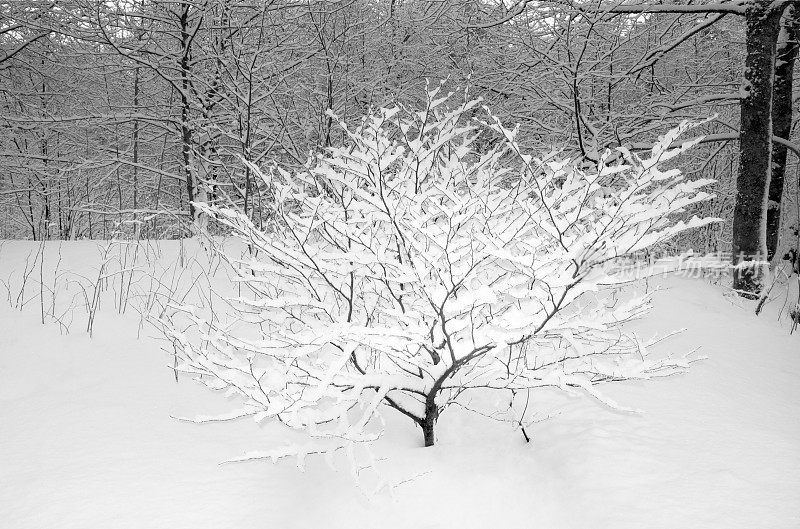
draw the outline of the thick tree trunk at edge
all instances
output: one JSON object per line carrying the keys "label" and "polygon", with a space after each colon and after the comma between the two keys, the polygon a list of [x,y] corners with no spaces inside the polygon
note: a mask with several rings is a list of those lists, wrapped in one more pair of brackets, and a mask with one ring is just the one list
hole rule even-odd
{"label": "thick tree trunk at edge", "polygon": [[[798,40],[800,25],[798,18],[798,10],[793,6],[789,6],[784,15],[777,48],[772,104],[772,116],[773,136],[789,140],[793,117],[792,106],[792,92],[794,64],[798,54]],[[777,250],[780,228],[781,206],[787,157],[787,146],[775,143],[773,147],[771,177],[769,187],[769,203],[767,214],[766,240],[768,259],[772,260]]]}
{"label": "thick tree trunk at edge", "polygon": [[[739,264],[743,260],[764,259],[766,251],[766,210],[770,173],[770,161],[772,153],[772,97],[774,60],[781,12],[770,8],[771,1],[756,0],[748,8],[746,14],[747,38],[747,53],[745,67],[745,89],[748,94],[741,102],[740,161],[733,224],[733,240],[732,253],[734,264]],[[747,296],[756,297],[761,287],[762,267],[743,267],[735,270],[733,287]]]}

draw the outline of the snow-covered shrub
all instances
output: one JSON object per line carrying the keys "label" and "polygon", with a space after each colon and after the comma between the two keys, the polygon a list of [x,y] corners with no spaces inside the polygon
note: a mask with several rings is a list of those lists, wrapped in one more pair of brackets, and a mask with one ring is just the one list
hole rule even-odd
{"label": "snow-covered shrub", "polygon": [[[474,99],[457,102],[433,89],[425,109],[383,108],[369,115],[353,131],[341,122],[349,141],[308,162],[306,171],[295,175],[274,166],[262,176],[276,196],[276,224],[260,231],[239,211],[198,204],[253,250],[243,258],[227,254],[249,294],[229,300],[233,317],[203,314],[193,307],[176,304],[167,326],[180,354],[179,369],[195,375],[203,384],[238,395],[244,406],[230,416],[270,420],[311,437],[307,444],[246,455],[245,459],[328,452],[377,439],[381,431],[380,414],[387,409],[402,414],[421,427],[426,447],[435,443],[434,427],[446,409],[474,392],[500,392],[506,403],[542,386],[584,392],[614,407],[594,386],[606,382],[669,375],[687,367],[688,357],[651,360],[645,343],[622,324],[647,312],[648,297],[616,298],[608,293],[631,279],[615,272],[614,260],[670,238],[681,231],[706,224],[710,219],[675,220],[675,214],[710,196],[700,190],[709,180],[687,181],[675,170],[662,172],[657,166],[691,146],[666,150],[688,124],[664,136],[646,160],[625,151],[626,165],[600,166],[590,174],[552,155],[540,159],[520,151],[515,136]],[[504,407],[494,412],[519,425],[520,417]],[[476,145],[493,146],[476,153]]]}

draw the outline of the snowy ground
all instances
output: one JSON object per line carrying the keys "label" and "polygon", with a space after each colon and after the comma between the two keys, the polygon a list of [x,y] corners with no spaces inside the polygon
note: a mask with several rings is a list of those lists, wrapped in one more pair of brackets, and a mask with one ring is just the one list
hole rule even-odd
{"label": "snowy ground", "polygon": [[[26,256],[38,248],[34,242],[9,242],[0,247],[0,277],[12,292],[0,287],[0,524],[5,528],[339,528],[471,527],[606,528],[800,528],[800,332],[789,337],[786,322],[776,322],[777,303],[760,317],[724,297],[723,290],[703,280],[675,277],[659,280],[654,312],[636,327],[651,332],[687,327],[687,331],[663,345],[680,352],[699,346],[708,359],[694,366],[687,375],[645,383],[625,383],[603,390],[621,403],[645,410],[641,415],[610,412],[586,398],[569,398],[540,411],[557,415],[536,425],[531,444],[501,424],[451,409],[443,415],[437,447],[421,449],[419,432],[400,417],[388,416],[388,430],[375,450],[391,489],[369,498],[360,492],[344,466],[337,473],[313,459],[303,474],[290,462],[218,465],[220,461],[275,442],[268,429],[251,422],[197,425],[170,418],[226,411],[230,404],[184,377],[177,384],[167,366],[171,360],[146,326],[137,340],[140,318],[133,309],[120,316],[109,299],[103,300],[91,340],[83,330],[87,317],[77,310],[69,335],[62,335],[58,323],[41,324],[40,304],[31,297],[38,292],[39,269],[31,275],[24,310],[13,310]],[[82,271],[90,279],[99,257],[96,242],[63,243],[60,270]],[[42,279],[54,285],[57,243],[48,245]],[[165,262],[177,255],[177,243],[162,243]],[[82,293],[75,282],[59,299]]]}

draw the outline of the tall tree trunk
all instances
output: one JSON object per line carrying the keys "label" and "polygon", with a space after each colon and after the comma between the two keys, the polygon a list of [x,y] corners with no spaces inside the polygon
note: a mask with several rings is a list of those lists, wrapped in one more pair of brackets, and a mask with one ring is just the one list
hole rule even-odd
{"label": "tall tree trunk", "polygon": [[[800,11],[793,6],[789,6],[784,14],[777,47],[772,104],[772,119],[773,135],[788,140],[790,136],[793,115],[792,108],[792,92],[794,64],[798,54],[798,38],[800,34]],[[773,144],[772,169],[769,187],[769,206],[767,212],[766,240],[768,257],[771,261],[777,250],[780,229],[781,205],[787,156],[787,147],[780,144]]]}
{"label": "tall tree trunk", "polygon": [[186,181],[187,199],[189,216],[193,221],[197,219],[197,211],[193,204],[196,192],[195,181],[195,155],[193,145],[193,138],[190,122],[190,114],[191,110],[189,98],[190,87],[189,77],[191,37],[189,30],[189,15],[192,5],[185,3],[179,18],[181,42],[180,70],[181,80],[181,128],[182,156]]}
{"label": "tall tree trunk", "polygon": [[133,163],[132,200],[134,228],[135,239],[137,239],[140,232],[140,227],[137,221],[137,210],[139,206],[138,195],[138,190],[139,186],[138,177],[139,149],[139,122],[138,118],[139,106],[139,67],[137,66],[134,71],[134,88],[133,101],[134,111],[136,116],[133,121],[132,141],[133,145],[132,159]]}
{"label": "tall tree trunk", "polygon": [[[740,157],[736,201],[734,212],[732,256],[735,264],[742,264],[743,260],[762,259],[766,257],[766,217],[772,148],[772,94],[776,44],[781,14],[780,10],[770,9],[770,0],[755,0],[748,7],[745,15],[747,35],[746,39],[745,88],[747,95],[741,102],[740,147]],[[763,272],[760,265],[735,268],[733,286],[747,297],[756,297],[760,289]]]}

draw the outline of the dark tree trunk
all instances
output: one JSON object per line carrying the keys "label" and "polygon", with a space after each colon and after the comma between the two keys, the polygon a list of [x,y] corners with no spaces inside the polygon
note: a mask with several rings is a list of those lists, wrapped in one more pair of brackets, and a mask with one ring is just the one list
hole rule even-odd
{"label": "dark tree trunk", "polygon": [[[741,102],[740,148],[739,173],[737,179],[737,192],[733,223],[733,241],[732,254],[735,265],[743,260],[764,259],[766,250],[766,207],[770,176],[770,161],[772,153],[772,96],[774,61],[781,14],[779,10],[770,9],[770,0],[755,0],[748,7],[745,15],[747,35],[746,39],[745,88],[747,95]],[[761,286],[761,267],[741,267],[734,271],[734,287],[748,297],[756,298]]]}
{"label": "dark tree trunk", "polygon": [[437,389],[429,394],[426,400],[425,415],[419,424],[423,431],[424,441],[424,446],[427,447],[435,445],[435,426],[439,416],[439,410],[435,402],[435,396],[439,389]]}
{"label": "dark tree trunk", "polygon": [[191,36],[189,32],[189,14],[191,7],[187,2],[180,14],[179,18],[181,41],[180,71],[181,75],[181,137],[182,143],[181,147],[188,200],[188,211],[191,220],[196,220],[196,209],[193,203],[195,199],[194,163],[192,130],[190,125],[189,80]]}
{"label": "dark tree trunk", "polygon": [[[133,179],[132,183],[133,203],[133,211],[134,231],[137,235],[140,231],[140,227],[137,221],[137,210],[139,205],[138,196],[139,185],[138,178],[139,146],[139,122],[137,117],[133,122],[132,143]],[[133,101],[134,111],[138,116],[139,98],[139,67],[134,68],[134,86]]]}
{"label": "dark tree trunk", "polygon": [[[792,91],[794,62],[798,54],[798,35],[800,31],[800,20],[798,20],[798,9],[790,5],[784,14],[777,47],[772,104],[772,118],[773,136],[789,140],[792,123]],[[771,177],[769,187],[769,204],[767,212],[766,241],[768,259],[772,260],[777,250],[780,228],[781,205],[787,156],[787,146],[775,143],[773,147]]]}
{"label": "dark tree trunk", "polygon": [[435,443],[435,421],[429,421],[426,419],[421,423],[422,431],[423,429],[424,445],[426,447],[433,446]]}

